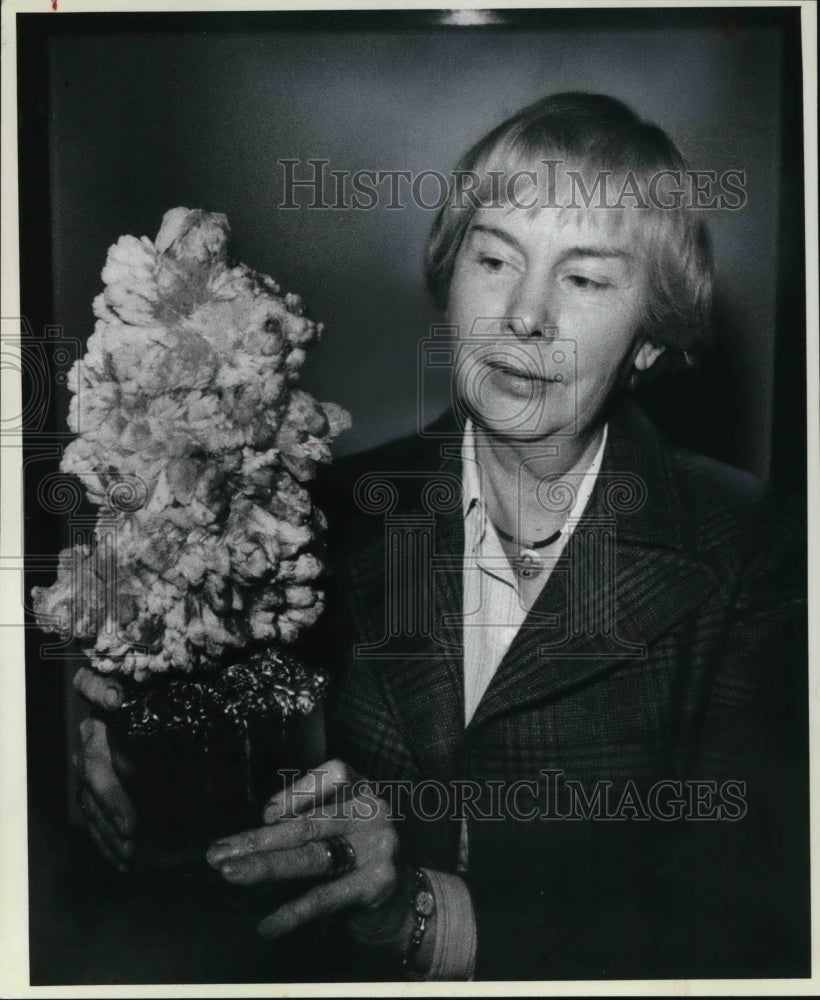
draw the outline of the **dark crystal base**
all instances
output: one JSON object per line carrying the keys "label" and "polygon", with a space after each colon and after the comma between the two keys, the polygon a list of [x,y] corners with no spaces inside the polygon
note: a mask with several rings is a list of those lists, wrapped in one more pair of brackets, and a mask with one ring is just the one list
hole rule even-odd
{"label": "dark crystal base", "polygon": [[109,744],[124,787],[136,810],[137,864],[143,868],[202,864],[209,844],[227,835],[262,826],[265,802],[283,787],[288,776],[314,762],[306,760],[305,743],[299,725],[284,726],[280,720],[256,721],[247,727],[228,724],[211,730],[206,738],[186,730],[137,735],[109,725]]}

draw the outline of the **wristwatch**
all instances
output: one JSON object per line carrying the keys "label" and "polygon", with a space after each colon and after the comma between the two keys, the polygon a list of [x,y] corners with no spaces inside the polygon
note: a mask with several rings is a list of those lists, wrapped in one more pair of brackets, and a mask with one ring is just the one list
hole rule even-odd
{"label": "wristwatch", "polygon": [[402,960],[402,965],[405,970],[410,969],[422,943],[429,919],[435,914],[435,899],[426,873],[421,869],[415,869],[413,876],[413,884],[410,900],[411,913],[414,917],[413,929]]}

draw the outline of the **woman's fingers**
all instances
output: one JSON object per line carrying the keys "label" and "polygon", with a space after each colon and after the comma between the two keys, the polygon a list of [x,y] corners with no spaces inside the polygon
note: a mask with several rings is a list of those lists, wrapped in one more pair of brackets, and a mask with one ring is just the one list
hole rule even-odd
{"label": "woman's fingers", "polygon": [[272,850],[285,850],[303,845],[308,842],[320,839],[318,834],[316,821],[312,820],[295,819],[285,823],[244,832],[224,839],[211,846],[206,855],[207,862],[213,866],[218,866],[231,859]]}
{"label": "woman's fingers", "polygon": [[[360,777],[340,761],[332,760],[303,776],[269,802],[264,814],[267,826],[230,837],[211,846],[206,858],[230,883],[243,884],[299,878],[327,878],[325,882],[268,916],[259,926],[260,935],[276,938],[302,924],[352,906],[378,906],[395,893],[400,878],[396,864],[398,838],[388,815],[387,806]],[[336,847],[329,838],[345,839],[352,870],[339,865]]]}
{"label": "woman's fingers", "polygon": [[[332,760],[306,774],[270,800],[265,811],[266,826],[223,839],[210,847],[206,858],[229,882],[243,884],[299,878],[328,878],[328,882],[266,919],[259,932],[271,936],[281,934],[304,922],[349,905],[378,902],[394,891],[397,880],[396,858],[398,838],[388,816],[385,803],[373,795],[372,789],[342,761]],[[330,838],[344,838],[349,849],[351,868],[340,871],[336,848]]]}
{"label": "woman's fingers", "polygon": [[100,832],[93,824],[89,824],[87,828],[92,839],[103,856],[112,866],[122,873],[127,872],[127,865],[117,857]]}
{"label": "woman's fingers", "polygon": [[284,820],[275,824],[228,837],[211,846],[207,854],[207,861],[214,866],[222,865],[227,860],[270,851],[284,851],[340,834],[350,833],[361,828],[361,821],[353,814],[348,817],[299,817]]}
{"label": "woman's fingers", "polygon": [[227,881],[243,884],[303,878],[332,878],[338,862],[331,837],[344,839],[350,849],[352,872],[369,872],[368,901],[393,888],[397,877],[396,865],[398,838],[391,826],[383,824],[368,826],[356,821],[321,821],[309,825],[297,819],[284,821],[274,827],[267,827],[213,846],[206,859]]}
{"label": "woman's fingers", "polygon": [[257,929],[259,934],[267,938],[275,938],[291,931],[301,925],[332,914],[358,904],[368,897],[370,874],[365,871],[358,871],[342,879],[326,882],[312,889],[297,899],[283,906],[260,922]]}
{"label": "woman's fingers", "polygon": [[333,864],[330,854],[321,841],[313,841],[295,849],[251,854],[227,860],[219,868],[220,874],[230,882],[246,885],[264,881],[319,877],[329,874]]}
{"label": "woman's fingers", "polygon": [[133,834],[135,823],[135,814],[133,806],[125,792],[113,766],[104,723],[96,719],[86,719],[80,726],[83,747],[80,757],[80,776],[83,785],[100,809],[108,817],[122,838],[127,838]]}
{"label": "woman's fingers", "polygon": [[113,709],[119,707],[123,699],[123,690],[120,684],[115,679],[104,677],[87,667],[81,667],[73,678],[73,684],[77,692],[90,703],[100,708],[107,709]]}
{"label": "woman's fingers", "polygon": [[106,857],[110,851],[114,856],[114,860],[119,868],[134,855],[135,846],[134,841],[128,838],[122,837],[91,795],[84,791],[78,798],[82,810],[88,821],[89,828],[97,834],[107,846]]}
{"label": "woman's fingers", "polygon": [[264,811],[264,822],[271,823],[286,817],[299,815],[328,800],[333,800],[340,796],[344,798],[345,789],[349,786],[352,780],[352,772],[343,761],[333,759],[326,762],[319,767],[308,772],[269,800]]}

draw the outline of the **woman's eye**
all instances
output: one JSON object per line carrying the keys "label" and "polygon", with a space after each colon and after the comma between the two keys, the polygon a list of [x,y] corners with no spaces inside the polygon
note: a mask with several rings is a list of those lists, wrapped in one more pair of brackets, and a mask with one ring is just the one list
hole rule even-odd
{"label": "woman's eye", "polygon": [[595,280],[583,275],[569,275],[568,277],[571,284],[575,287],[582,290],[599,290],[607,287],[607,282]]}
{"label": "woman's eye", "polygon": [[506,262],[499,258],[488,255],[479,255],[479,262],[484,268],[492,273],[498,273],[504,266]]}

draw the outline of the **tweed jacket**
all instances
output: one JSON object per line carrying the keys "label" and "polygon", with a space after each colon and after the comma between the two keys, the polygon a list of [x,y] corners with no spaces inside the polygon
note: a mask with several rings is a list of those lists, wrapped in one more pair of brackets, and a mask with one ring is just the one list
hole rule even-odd
{"label": "tweed jacket", "polygon": [[460,818],[466,815],[470,847],[468,882],[477,922],[477,979],[517,979],[806,975],[808,963],[806,681],[802,535],[754,477],[669,445],[633,403],[625,403],[610,415],[609,439],[596,487],[576,530],[465,729],[461,640],[463,528],[459,428],[450,414],[428,431],[342,462],[318,492],[331,526],[335,592],[324,628],[314,629],[318,655],[335,669],[327,716],[329,750],[375,782],[411,785],[415,798],[396,812],[404,849],[411,861],[455,872]]}

